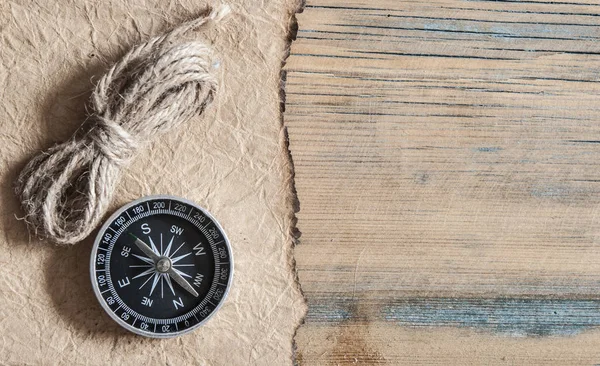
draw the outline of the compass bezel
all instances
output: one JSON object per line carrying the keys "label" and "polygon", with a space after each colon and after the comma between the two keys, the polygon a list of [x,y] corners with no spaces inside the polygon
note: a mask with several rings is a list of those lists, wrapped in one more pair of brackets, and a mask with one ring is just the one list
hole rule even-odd
{"label": "compass bezel", "polygon": [[[226,300],[231,287],[234,274],[234,261],[233,254],[229,240],[221,224],[205,209],[194,202],[181,197],[170,195],[151,195],[138,198],[117,209],[104,223],[96,236],[90,257],[90,277],[95,295],[98,301],[106,313],[118,324],[129,331],[139,335],[154,338],[173,338],[191,332],[204,324],[217,313]],[[96,261],[98,250],[104,234],[115,220],[125,212],[134,206],[153,200],[168,200],[182,203],[187,205],[200,212],[210,220],[219,231],[223,238],[224,245],[228,253],[229,269],[229,275],[225,289],[221,298],[214,308],[214,310],[199,322],[184,329],[166,333],[161,333],[143,330],[128,323],[122,319],[111,309],[102,295],[98,282],[96,271]]]}

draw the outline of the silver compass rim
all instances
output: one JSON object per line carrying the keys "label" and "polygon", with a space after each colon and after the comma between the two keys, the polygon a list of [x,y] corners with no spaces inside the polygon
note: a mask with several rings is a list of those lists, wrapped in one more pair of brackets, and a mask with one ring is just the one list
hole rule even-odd
{"label": "silver compass rim", "polygon": [[[98,301],[106,313],[119,325],[132,333],[151,338],[173,338],[191,332],[204,324],[217,313],[225,302],[230,290],[234,274],[234,261],[233,252],[227,235],[219,221],[214,218],[210,212],[196,203],[188,199],[182,197],[171,195],[159,194],[153,195],[143,196],[128,203],[118,208],[102,225],[95,238],[90,257],[90,278],[95,295]],[[230,270],[230,274],[225,291],[222,298],[214,309],[208,316],[198,323],[186,329],[179,331],[167,333],[157,333],[144,331],[133,326],[124,321],[113,313],[104,300],[96,280],[95,265],[96,256],[103,234],[114,220],[122,213],[131,207],[143,202],[155,199],[166,199],[178,201],[191,206],[200,211],[210,219],[217,227],[223,235],[224,241],[229,254]]]}

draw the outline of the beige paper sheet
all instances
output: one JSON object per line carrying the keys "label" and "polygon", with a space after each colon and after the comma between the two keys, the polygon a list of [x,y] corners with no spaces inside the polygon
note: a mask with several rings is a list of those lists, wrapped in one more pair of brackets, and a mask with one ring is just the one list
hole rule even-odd
{"label": "beige paper sheet", "polygon": [[105,314],[92,292],[87,268],[93,237],[73,247],[58,247],[30,236],[23,222],[16,219],[21,213],[11,187],[17,173],[33,154],[69,137],[82,121],[92,82],[134,42],[159,33],[167,27],[202,11],[206,4],[198,1],[98,1],[70,0],[34,2],[25,0],[0,3],[0,185],[0,364],[41,364],[250,365],[283,365],[292,363],[293,347],[292,336],[305,311],[305,303],[295,283],[291,262],[293,211],[289,166],[280,117],[280,71],[288,40],[288,27],[297,7],[296,0],[231,1],[233,13],[223,27],[196,36],[212,42],[221,61],[219,72],[220,89],[216,100],[204,115],[146,147],[125,173],[111,211],[133,199],[150,194],[171,194],[186,197],[207,208],[222,224],[230,238],[235,258],[235,276],[230,294],[221,310],[204,326],[185,336],[168,340],[149,339],[127,333]]}

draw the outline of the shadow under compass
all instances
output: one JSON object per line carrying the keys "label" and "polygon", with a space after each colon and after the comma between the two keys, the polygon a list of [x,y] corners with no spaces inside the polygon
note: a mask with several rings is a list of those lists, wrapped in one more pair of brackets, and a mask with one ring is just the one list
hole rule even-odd
{"label": "shadow under compass", "polygon": [[69,323],[75,331],[84,337],[91,337],[112,338],[117,335],[120,337],[132,335],[113,321],[105,312],[100,305],[93,291],[90,278],[89,262],[95,234],[79,244],[67,247],[55,247],[46,265],[45,273],[48,290],[54,304],[55,309],[64,321]]}

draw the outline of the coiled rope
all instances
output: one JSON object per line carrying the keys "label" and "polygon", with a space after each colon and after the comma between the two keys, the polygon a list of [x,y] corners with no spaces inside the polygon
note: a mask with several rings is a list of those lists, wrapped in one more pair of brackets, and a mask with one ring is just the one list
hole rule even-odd
{"label": "coiled rope", "polygon": [[211,49],[199,41],[182,42],[181,37],[184,33],[209,25],[221,19],[230,12],[229,7],[223,6],[211,11],[208,15],[183,24],[163,35],[151,39],[133,48],[99,80],[91,97],[91,111],[87,120],[88,126],[83,133],[77,133],[66,142],[56,145],[34,157],[21,172],[16,183],[16,192],[20,199],[25,215],[24,219],[35,234],[61,244],[74,244],[85,238],[93,231],[105,214],[119,179],[121,168],[129,163],[139,147],[156,136],[180,125],[194,116],[201,114],[213,99],[217,86],[216,80],[212,74]]}

